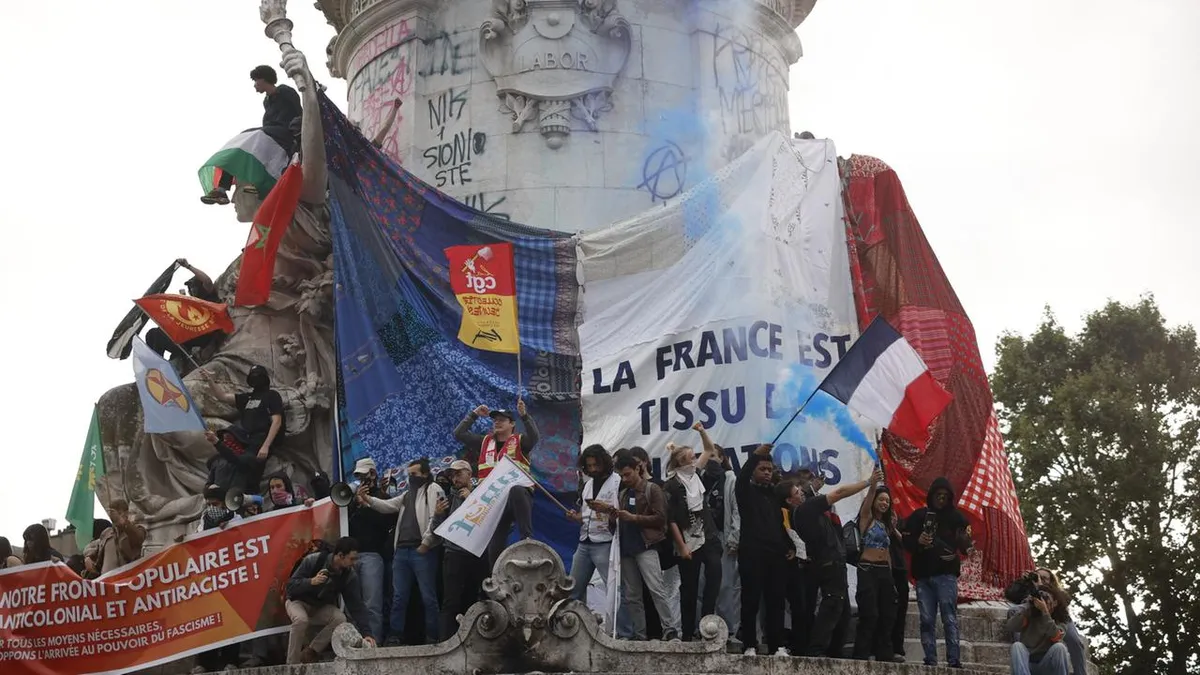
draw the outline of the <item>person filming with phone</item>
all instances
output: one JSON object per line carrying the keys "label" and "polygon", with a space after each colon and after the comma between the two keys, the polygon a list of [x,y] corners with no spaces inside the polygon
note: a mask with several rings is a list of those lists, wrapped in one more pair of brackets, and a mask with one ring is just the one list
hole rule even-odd
{"label": "person filming with phone", "polygon": [[954,493],[948,480],[942,476],[934,480],[927,494],[927,506],[915,510],[905,523],[903,537],[905,546],[912,554],[912,573],[916,582],[919,613],[921,642],[924,654],[924,664],[930,666],[937,665],[935,622],[938,612],[942,614],[948,664],[952,667],[961,667],[957,610],[958,584],[962,556],[967,554],[973,546],[968,522],[962,512],[956,508]]}

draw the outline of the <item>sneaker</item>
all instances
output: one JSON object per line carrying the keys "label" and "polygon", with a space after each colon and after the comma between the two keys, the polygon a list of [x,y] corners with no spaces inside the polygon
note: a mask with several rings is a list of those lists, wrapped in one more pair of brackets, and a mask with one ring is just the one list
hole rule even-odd
{"label": "sneaker", "polygon": [[204,666],[198,665],[192,668],[189,672],[193,675],[199,675],[207,672]]}
{"label": "sneaker", "polygon": [[905,654],[901,653],[895,653],[893,657],[892,661],[896,663],[902,663],[906,662],[906,658]]}
{"label": "sneaker", "polygon": [[218,188],[214,188],[199,199],[203,202],[202,203],[211,205],[214,204],[225,205],[229,203],[229,198],[227,193],[225,190]]}
{"label": "sneaker", "polygon": [[259,668],[265,665],[265,661],[257,656],[251,656],[243,663],[242,668]]}
{"label": "sneaker", "polygon": [[751,648],[746,649],[744,653],[745,656],[756,656],[757,652],[755,648],[751,647]]}
{"label": "sneaker", "polygon": [[680,637],[673,629],[669,629],[664,631],[661,638],[661,641],[666,642],[680,642]]}
{"label": "sneaker", "polygon": [[787,647],[781,647],[775,652],[774,656],[779,657],[790,657],[791,653]]}

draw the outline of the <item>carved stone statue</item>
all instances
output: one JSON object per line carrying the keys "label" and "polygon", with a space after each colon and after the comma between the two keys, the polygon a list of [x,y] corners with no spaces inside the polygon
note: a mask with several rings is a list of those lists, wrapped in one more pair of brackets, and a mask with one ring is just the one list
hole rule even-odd
{"label": "carved stone statue", "polygon": [[741,673],[735,656],[724,653],[729,631],[721,618],[709,615],[700,621],[701,640],[692,642],[633,642],[616,640],[584,603],[570,598],[574,580],[567,576],[561,559],[548,545],[534,540],[522,540],[502,552],[483,586],[487,599],[472,606],[461,618],[458,633],[438,644],[417,647],[365,648],[362,637],[351,623],[342,624],[334,633],[333,647],[340,660],[338,673],[420,672],[429,674],[548,672],[600,673],[621,672],[670,673]]}
{"label": "carved stone statue", "polygon": [[[283,69],[297,84],[303,103],[301,146],[303,181],[301,202],[277,254],[271,296],[266,306],[230,308],[235,330],[211,359],[183,378],[211,429],[222,428],[235,418],[237,411],[214,397],[214,387],[244,392],[246,375],[254,364],[264,365],[271,375],[272,385],[284,398],[286,436],[274,444],[264,473],[284,470],[303,483],[317,470],[330,470],[336,359],[333,347],[332,253],[326,197],[326,159],[316,87],[304,56],[290,44],[290,23],[283,15],[283,2],[263,2],[263,21],[268,24],[268,35],[280,42]],[[201,509],[207,462],[216,452],[199,431],[153,435],[145,434],[136,386],[132,383],[109,390],[99,401],[103,447],[108,471],[98,492],[104,499],[125,498],[148,524],[180,522],[194,518]],[[239,186],[231,198],[238,222],[251,223],[262,197]],[[219,295],[227,301],[234,297],[240,265],[240,257],[216,281]]]}

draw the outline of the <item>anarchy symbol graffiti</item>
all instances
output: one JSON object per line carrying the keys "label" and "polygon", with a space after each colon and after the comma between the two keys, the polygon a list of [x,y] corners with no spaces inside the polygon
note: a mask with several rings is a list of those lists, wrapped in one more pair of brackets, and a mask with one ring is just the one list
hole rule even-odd
{"label": "anarchy symbol graffiti", "polygon": [[638,185],[638,189],[645,188],[652,196],[652,202],[671,199],[682,192],[687,179],[687,159],[682,149],[675,143],[669,141],[652,151],[646,158],[643,165],[643,181]]}

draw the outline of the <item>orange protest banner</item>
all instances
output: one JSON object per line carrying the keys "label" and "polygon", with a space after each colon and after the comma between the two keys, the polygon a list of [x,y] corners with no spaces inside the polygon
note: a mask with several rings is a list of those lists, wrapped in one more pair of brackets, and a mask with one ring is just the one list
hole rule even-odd
{"label": "orange protest banner", "polygon": [[449,247],[445,249],[449,265],[451,286],[463,311],[458,338],[464,343],[477,349],[507,353],[520,353],[518,331],[514,263],[512,245],[507,243],[495,243],[481,246],[471,245]]}
{"label": "orange protest banner", "polygon": [[198,337],[219,330],[230,333],[235,330],[226,304],[210,302],[184,295],[168,294],[155,294],[134,300],[174,343],[179,345]]}
{"label": "orange protest banner", "polygon": [[338,532],[338,509],[326,498],[311,507],[276,511],[233,523],[227,529],[207,531],[93,581],[83,580],[63,564],[43,563],[0,571],[0,671],[7,675],[84,675],[98,673],[116,675],[165,663],[221,646],[289,630],[283,594],[294,563],[306,553],[313,538],[334,543]]}

